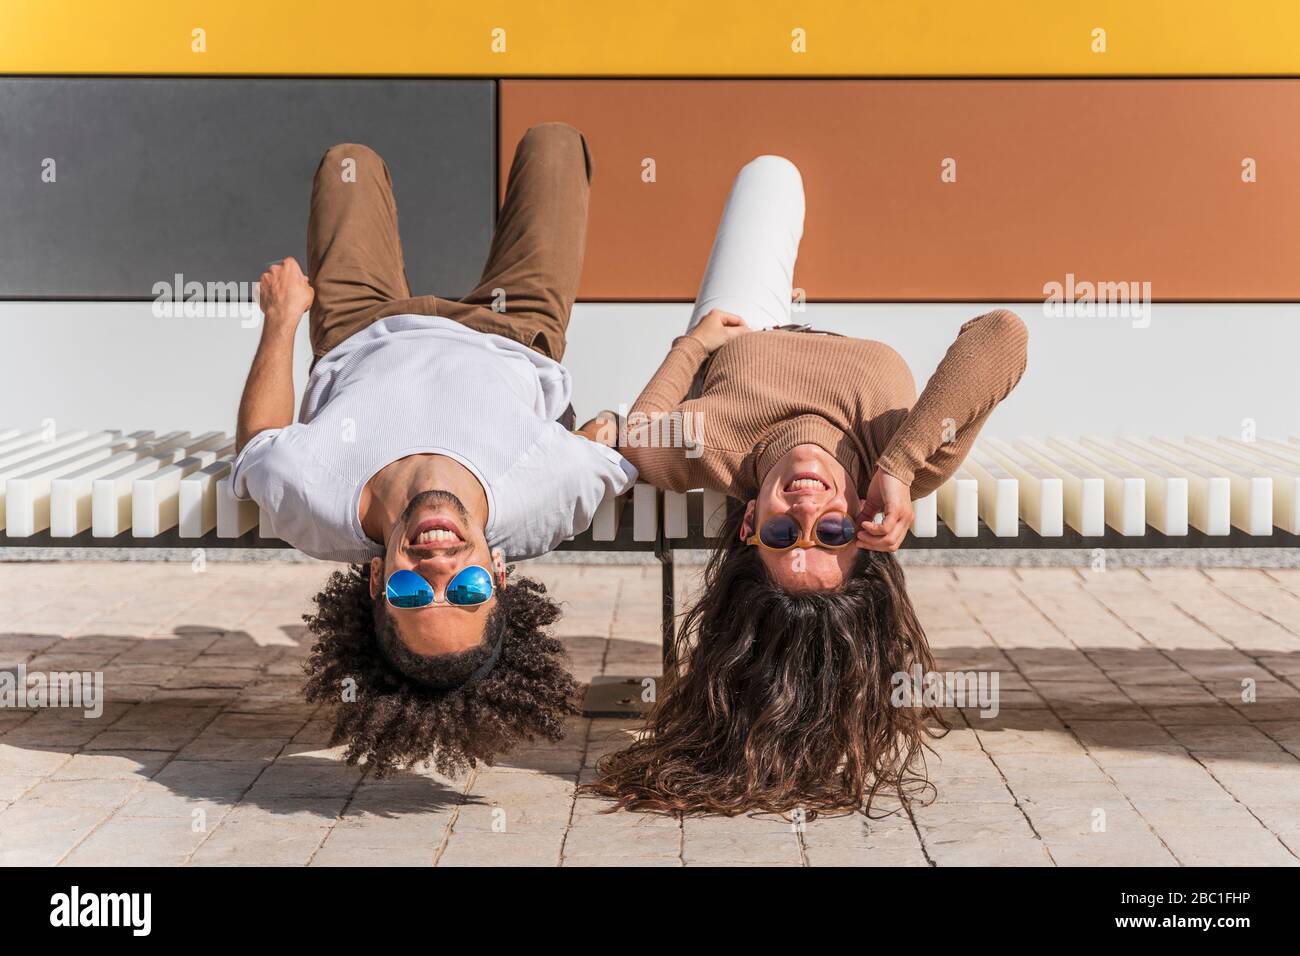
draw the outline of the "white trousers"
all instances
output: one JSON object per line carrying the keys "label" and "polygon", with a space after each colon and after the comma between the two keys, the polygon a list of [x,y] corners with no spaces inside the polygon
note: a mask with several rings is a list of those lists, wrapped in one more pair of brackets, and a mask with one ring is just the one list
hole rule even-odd
{"label": "white trousers", "polygon": [[790,323],[794,267],[803,230],[805,203],[802,179],[797,167],[786,158],[766,154],[751,161],[740,170],[730,191],[687,330],[691,330],[711,310],[718,309],[738,315],[753,329],[769,328]]}

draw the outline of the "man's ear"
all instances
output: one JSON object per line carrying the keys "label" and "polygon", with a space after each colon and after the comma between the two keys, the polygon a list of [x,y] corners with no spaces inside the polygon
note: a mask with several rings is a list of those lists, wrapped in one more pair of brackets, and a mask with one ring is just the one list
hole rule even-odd
{"label": "man's ear", "polygon": [[745,542],[754,534],[754,523],[756,508],[756,500],[750,500],[747,504],[740,531],[740,541]]}
{"label": "man's ear", "polygon": [[495,580],[495,585],[500,588],[504,587],[506,583],[507,573],[504,552],[498,548],[491,551],[491,559],[493,572]]}
{"label": "man's ear", "polygon": [[377,556],[371,559],[370,568],[370,593],[372,600],[377,600],[380,596],[384,589],[383,572],[383,560]]}

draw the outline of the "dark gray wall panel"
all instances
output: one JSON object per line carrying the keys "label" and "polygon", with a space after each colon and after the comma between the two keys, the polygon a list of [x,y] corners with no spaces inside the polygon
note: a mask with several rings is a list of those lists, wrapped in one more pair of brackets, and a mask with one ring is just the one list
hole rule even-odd
{"label": "dark gray wall panel", "polygon": [[[495,212],[495,90],[492,81],[400,79],[86,78],[0,79],[0,298],[153,298],[152,286],[181,272],[188,282],[254,281],[267,262],[292,254],[305,263],[305,235],[312,176],[325,149],[338,142],[362,142],[385,156],[394,179],[408,276],[414,294],[462,295],[475,285],[487,253]],[[56,160],[57,182],[42,182],[42,161]]]}

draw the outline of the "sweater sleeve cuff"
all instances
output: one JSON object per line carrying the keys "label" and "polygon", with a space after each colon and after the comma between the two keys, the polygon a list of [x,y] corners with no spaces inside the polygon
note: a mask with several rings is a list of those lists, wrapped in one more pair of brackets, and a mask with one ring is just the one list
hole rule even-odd
{"label": "sweater sleeve cuff", "polygon": [[877,460],[876,468],[902,482],[910,487],[913,483],[918,466],[905,460],[900,456],[895,456],[888,453]]}
{"label": "sweater sleeve cuff", "polygon": [[692,359],[697,367],[707,359],[709,354],[703,344],[696,338],[688,334],[679,336],[673,340],[672,349],[679,350]]}

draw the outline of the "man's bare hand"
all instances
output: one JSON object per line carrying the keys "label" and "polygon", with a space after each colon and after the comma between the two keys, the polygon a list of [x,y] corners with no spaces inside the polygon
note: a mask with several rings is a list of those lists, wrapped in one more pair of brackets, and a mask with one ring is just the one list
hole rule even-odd
{"label": "man's bare hand", "polygon": [[259,303],[269,326],[287,327],[295,331],[301,318],[314,302],[314,291],[294,257],[288,257],[281,262],[272,265],[260,276],[259,289]]}
{"label": "man's bare hand", "polygon": [[701,342],[710,355],[724,345],[743,334],[752,331],[740,316],[715,309],[707,313],[689,334]]}
{"label": "man's bare hand", "polygon": [[617,413],[610,411],[602,411],[574,432],[589,440],[616,449],[619,430],[619,419]]}
{"label": "man's bare hand", "polygon": [[858,547],[868,550],[891,552],[898,550],[910,527],[913,516],[909,485],[877,468],[873,475],[859,519],[857,538]]}

